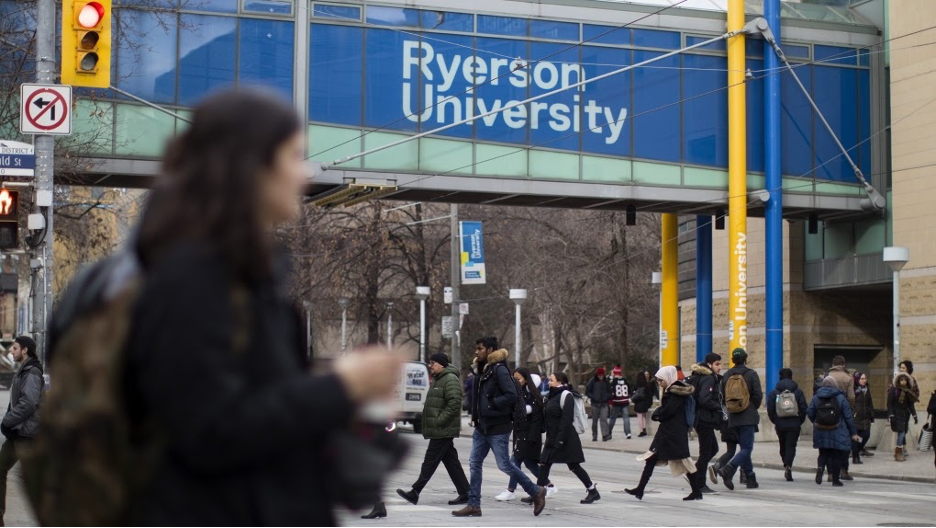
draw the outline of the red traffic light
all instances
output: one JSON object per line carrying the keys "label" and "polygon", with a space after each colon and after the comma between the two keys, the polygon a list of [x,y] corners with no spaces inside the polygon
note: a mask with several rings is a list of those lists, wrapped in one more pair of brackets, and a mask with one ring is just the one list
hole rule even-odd
{"label": "red traffic light", "polygon": [[99,2],[89,2],[82,7],[76,18],[78,25],[84,28],[92,28],[98,26],[104,17],[105,9]]}

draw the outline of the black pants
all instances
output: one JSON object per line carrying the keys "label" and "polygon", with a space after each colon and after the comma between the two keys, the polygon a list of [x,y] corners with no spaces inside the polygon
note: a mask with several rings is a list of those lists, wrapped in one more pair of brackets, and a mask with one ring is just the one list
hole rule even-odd
{"label": "black pants", "polygon": [[832,476],[833,482],[840,480],[840,475],[842,467],[843,453],[847,456],[847,451],[842,451],[834,449],[820,448],[819,450],[818,463],[818,468],[827,468]]}
{"label": "black pants", "polygon": [[700,487],[705,485],[706,472],[708,465],[717,453],[719,448],[715,432],[715,428],[704,424],[700,423],[696,430],[699,442],[699,456],[696,465],[696,473],[689,478],[696,478]]}
{"label": "black pants", "polygon": [[799,429],[794,430],[788,429],[776,429],[779,440],[779,449],[782,462],[785,467],[792,467],[795,459],[798,440],[800,433]]}
{"label": "black pants", "polygon": [[19,459],[20,453],[29,440],[11,440],[7,439],[0,449],[0,520],[2,520],[6,510],[6,506],[7,476],[10,470],[16,463]]}
{"label": "black pants", "polygon": [[857,432],[859,437],[861,438],[861,442],[852,442],[852,457],[859,457],[860,453],[866,446],[870,438],[871,430],[858,430]]}
{"label": "black pants", "polygon": [[726,447],[727,451],[718,459],[718,463],[719,467],[723,467],[731,461],[735,455],[737,450],[738,444],[737,442],[732,442],[728,441],[730,442],[726,442]]}
{"label": "black pants", "polygon": [[[566,464],[570,471],[575,474],[587,489],[591,489],[593,484],[588,474],[580,464],[576,463],[574,464]],[[546,464],[541,464],[537,484],[539,486],[546,486],[549,482],[549,476],[553,463],[548,463]]]}
{"label": "black pants", "polygon": [[[642,493],[645,489],[654,471],[654,469],[658,462],[657,456],[655,454],[647,459],[638,484],[637,489]],[[700,489],[704,484],[704,480],[700,481],[695,478],[695,474],[689,474],[687,476],[693,493]]]}
{"label": "black pants", "polygon": [[429,481],[441,462],[444,465],[459,495],[467,495],[469,491],[469,484],[464,471],[459,461],[457,452],[451,437],[444,439],[430,439],[418,479],[413,485],[413,490],[420,493]]}

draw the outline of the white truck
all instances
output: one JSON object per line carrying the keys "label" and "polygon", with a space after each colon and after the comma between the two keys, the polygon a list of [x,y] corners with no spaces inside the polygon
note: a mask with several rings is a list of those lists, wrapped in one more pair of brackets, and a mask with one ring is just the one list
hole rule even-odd
{"label": "white truck", "polygon": [[422,421],[423,409],[428,393],[430,385],[430,374],[427,366],[421,362],[409,361],[404,364],[400,381],[395,390],[393,401],[396,420],[412,424],[415,433],[422,434]]}

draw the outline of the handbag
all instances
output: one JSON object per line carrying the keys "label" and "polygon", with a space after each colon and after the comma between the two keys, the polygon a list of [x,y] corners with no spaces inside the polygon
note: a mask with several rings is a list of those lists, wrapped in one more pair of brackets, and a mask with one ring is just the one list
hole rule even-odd
{"label": "handbag", "polygon": [[933,441],[933,431],[929,423],[923,425],[918,443],[919,451],[923,452],[927,452],[931,450]]}

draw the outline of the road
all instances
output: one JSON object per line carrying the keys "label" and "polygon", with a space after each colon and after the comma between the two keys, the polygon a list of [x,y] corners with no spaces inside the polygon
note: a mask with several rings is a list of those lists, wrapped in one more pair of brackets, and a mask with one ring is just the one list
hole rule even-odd
{"label": "road", "polygon": [[[845,488],[834,488],[827,482],[818,487],[814,481],[815,473],[794,473],[794,483],[785,482],[781,471],[762,469],[756,470],[761,489],[748,490],[736,484],[736,492],[727,491],[722,485],[712,486],[719,494],[706,496],[703,501],[685,502],[680,499],[690,493],[686,481],[671,477],[667,468],[657,468],[642,502],[623,493],[623,488],[635,486],[643,466],[632,454],[586,449],[586,469],[597,484],[602,498],[592,506],[578,504],[585,494],[583,486],[564,466],[553,467],[551,478],[561,492],[549,500],[541,516],[533,517],[532,508],[519,502],[520,494],[513,502],[499,503],[492,498],[505,488],[507,479],[496,467],[492,454],[485,460],[481,518],[453,518],[447,501],[455,496],[455,491],[442,465],[421,495],[418,506],[411,505],[396,495],[395,488],[408,489],[417,477],[427,441],[412,434],[404,434],[412,444],[412,451],[402,468],[391,476],[385,493],[389,517],[378,521],[361,520],[359,514],[341,513],[340,524],[349,526],[726,526],[936,526],[936,490],[932,483],[917,483],[865,478],[845,483]],[[460,458],[466,470],[471,439],[462,438],[455,440]],[[813,458],[814,451],[800,456]],[[933,464],[928,456],[925,463]]]}

